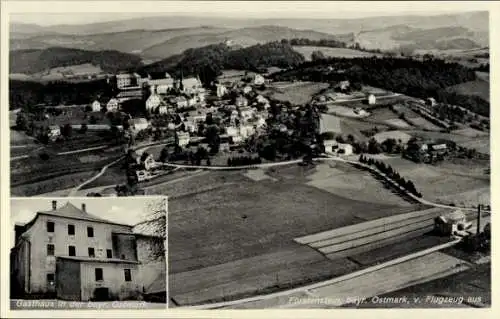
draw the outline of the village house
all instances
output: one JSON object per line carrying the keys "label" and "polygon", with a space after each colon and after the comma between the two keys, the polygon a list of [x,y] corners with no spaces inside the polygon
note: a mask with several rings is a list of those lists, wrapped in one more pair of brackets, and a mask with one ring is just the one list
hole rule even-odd
{"label": "village house", "polygon": [[255,112],[255,111],[253,108],[249,107],[244,107],[240,109],[240,115],[242,120],[244,121],[248,121],[254,116]]}
{"label": "village house", "polygon": [[48,127],[48,135],[49,139],[54,140],[61,136],[61,130],[59,126],[55,125],[52,125]]}
{"label": "village house", "polygon": [[335,140],[326,140],[322,142],[325,148],[325,153],[334,153],[335,151],[338,147],[338,142]]}
{"label": "village house", "polygon": [[141,88],[135,87],[131,87],[133,88],[123,88],[116,96],[117,100],[121,102],[122,102],[133,99],[142,99],[143,97],[143,91]]}
{"label": "village house", "polygon": [[199,78],[197,77],[190,77],[188,78],[182,79],[181,78],[180,83],[182,83],[183,91],[184,93],[191,94],[195,94],[199,92],[202,88],[202,84]]}
{"label": "village house", "polygon": [[179,96],[175,98],[175,103],[178,109],[188,108],[188,100],[183,96]]}
{"label": "village house", "polygon": [[225,129],[227,135],[231,137],[237,136],[239,135],[239,131],[237,127],[231,126],[227,126]]}
{"label": "village house", "polygon": [[337,154],[346,155],[344,156],[352,155],[353,153],[353,146],[350,144],[342,143],[338,143],[337,148]]}
{"label": "village house", "polygon": [[[113,222],[88,213],[84,204],[79,208],[70,203],[58,207],[56,201],[52,201],[52,209],[47,211],[39,211],[29,223],[15,225],[15,243],[10,253],[12,294],[14,298],[55,298],[63,300],[80,301],[137,300],[148,294],[153,280],[158,280],[161,273],[150,274],[153,268],[145,266],[151,263],[148,251],[154,245],[148,236],[143,236],[134,232],[133,226]],[[165,295],[165,286],[160,288]]]}
{"label": "village house", "polygon": [[117,74],[116,77],[116,81],[117,87],[118,89],[122,89],[128,87],[134,87],[138,85],[140,80],[140,76],[136,73],[132,74],[126,73],[122,73],[124,74]]}
{"label": "village house", "polygon": [[237,107],[244,107],[248,106],[248,99],[246,99],[246,98],[242,96],[238,96],[235,101],[236,108]]}
{"label": "village house", "polygon": [[111,99],[110,99],[106,105],[106,110],[109,112],[114,112],[118,110],[119,108],[119,103],[117,99],[113,98]]}
{"label": "village house", "polygon": [[101,103],[98,101],[96,100],[91,104],[92,112],[100,112],[101,110]]}
{"label": "village house", "polygon": [[179,132],[177,133],[178,145],[182,147],[183,147],[189,144],[190,140],[190,134],[187,132]]}
{"label": "village house", "polygon": [[221,84],[217,84],[216,87],[216,93],[217,97],[221,98],[222,97],[226,95],[228,91],[226,87],[225,86]]}
{"label": "village house", "polygon": [[437,106],[436,105],[437,103],[435,99],[431,97],[429,98],[427,98],[425,102],[425,104],[431,107]]}
{"label": "village house", "polygon": [[372,105],[376,103],[376,99],[375,95],[371,94],[369,94],[367,98],[367,103],[370,105]]}
{"label": "village house", "polygon": [[149,121],[147,119],[143,118],[133,118],[129,120],[130,129],[135,132],[139,132],[139,131],[147,129],[150,125]]}
{"label": "village house", "polygon": [[251,91],[252,93],[252,87],[248,85],[244,87],[243,90],[243,94],[245,94],[245,95],[250,93]]}

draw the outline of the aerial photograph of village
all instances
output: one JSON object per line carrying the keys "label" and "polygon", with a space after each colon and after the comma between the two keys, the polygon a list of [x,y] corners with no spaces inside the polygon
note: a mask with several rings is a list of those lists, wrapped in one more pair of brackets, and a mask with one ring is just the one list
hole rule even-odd
{"label": "aerial photograph of village", "polygon": [[489,12],[470,2],[469,10],[453,10],[453,3],[418,14],[398,10],[396,4],[371,14],[336,13],[327,2],[318,2],[316,7],[287,12],[287,2],[270,3],[268,8],[241,10],[245,3],[224,2],[224,6],[214,6],[208,15],[201,3],[176,14],[171,11],[126,15],[72,13],[60,18],[57,14],[10,14],[9,50],[10,189],[12,197],[62,198],[119,199],[129,196],[168,196],[168,307],[196,309],[332,308],[491,308],[490,205],[490,93]]}

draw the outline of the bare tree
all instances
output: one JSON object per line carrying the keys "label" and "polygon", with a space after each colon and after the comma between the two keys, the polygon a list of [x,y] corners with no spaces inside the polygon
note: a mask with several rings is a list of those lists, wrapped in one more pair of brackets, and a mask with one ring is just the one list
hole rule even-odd
{"label": "bare tree", "polygon": [[167,199],[164,198],[159,200],[152,200],[147,204],[145,220],[135,225],[134,232],[141,234],[147,239],[147,244],[143,247],[148,251],[146,251],[148,259],[152,261],[158,261],[164,259],[166,256],[166,242],[168,225],[167,224]]}

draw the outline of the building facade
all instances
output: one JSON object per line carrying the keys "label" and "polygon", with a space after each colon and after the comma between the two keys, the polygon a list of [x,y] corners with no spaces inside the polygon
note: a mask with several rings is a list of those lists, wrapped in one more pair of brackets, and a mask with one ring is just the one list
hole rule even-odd
{"label": "building facade", "polygon": [[90,214],[86,210],[85,204],[80,208],[68,203],[60,207],[53,201],[51,211],[41,211],[27,224],[15,226],[15,244],[11,251],[11,298],[37,297],[79,301],[102,300],[119,300],[138,299],[144,292],[140,269],[143,262],[137,249],[137,235],[133,231],[133,226],[115,223]]}

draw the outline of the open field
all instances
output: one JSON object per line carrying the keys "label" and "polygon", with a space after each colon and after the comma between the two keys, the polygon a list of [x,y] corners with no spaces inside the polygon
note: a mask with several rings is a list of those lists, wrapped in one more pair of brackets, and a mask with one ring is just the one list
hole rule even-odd
{"label": "open field", "polygon": [[[385,297],[391,298],[405,296],[411,299],[416,298],[420,298],[422,303],[410,303],[402,306],[416,308],[442,308],[443,306],[460,308],[463,307],[485,306],[483,305],[491,306],[491,263],[480,265],[456,274],[422,283],[378,296],[382,298]],[[465,301],[461,303],[443,304],[431,303],[430,300],[426,300],[427,296],[460,298],[463,297]],[[368,302],[357,307],[362,308],[384,308],[383,304]],[[471,296],[475,302],[466,299]],[[354,307],[353,304],[347,307]]]}
{"label": "open field", "polygon": [[295,105],[300,105],[308,103],[311,101],[313,96],[322,90],[329,87],[329,84],[325,83],[303,82],[298,82],[294,83],[281,83],[271,84],[268,92],[263,94],[268,95],[271,99],[275,99],[279,101],[287,101]]}
{"label": "open field", "polygon": [[[313,281],[331,277],[353,269],[356,265],[346,259],[331,261],[293,242],[293,238],[370,219],[407,212],[416,208],[386,204],[362,202],[338,196],[304,184],[307,180],[307,172],[298,172],[303,167],[301,166],[280,167],[268,173],[274,179],[265,179],[257,182],[238,172],[212,172],[199,177],[192,177],[188,183],[183,182],[151,188],[149,194],[163,194],[169,196],[169,233],[170,271],[173,282],[179,282],[170,286],[170,295],[179,304],[202,302],[209,299],[241,296]],[[222,228],[224,232],[209,231]]]}
{"label": "open field", "polygon": [[359,118],[363,118],[368,116],[370,114],[363,114],[363,115],[355,113],[353,108],[346,107],[341,105],[329,103],[328,106],[328,112],[337,115],[344,117]]}
{"label": "open field", "polygon": [[430,122],[424,118],[419,116],[414,117],[408,118],[407,118],[409,123],[418,128],[425,130],[436,131],[440,131],[442,128],[439,127]]}
{"label": "open field", "polygon": [[318,188],[339,196],[355,200],[361,198],[365,201],[374,203],[395,205],[402,206],[409,206],[410,204],[394,193],[389,189],[384,187],[379,181],[375,180],[369,172],[359,170],[347,164],[331,162],[327,163],[318,164],[314,173],[307,177],[311,180],[307,184]]}
{"label": "open field", "polygon": [[341,119],[338,117],[334,115],[326,114],[321,114],[320,125],[320,131],[321,133],[326,132],[332,132],[340,134],[342,133],[341,123]]}
{"label": "open field", "polygon": [[490,86],[489,82],[481,79],[476,80],[463,83],[453,86],[447,88],[447,91],[452,92],[463,95],[469,95],[477,96],[481,98],[486,101],[490,101]]}
{"label": "open field", "polygon": [[403,131],[399,131],[395,130],[397,131],[391,131],[381,132],[374,135],[374,137],[377,141],[377,142],[381,143],[388,139],[392,138],[396,140],[396,141],[401,140],[402,143],[406,144],[412,137],[412,136]]}
{"label": "open field", "polygon": [[[94,175],[104,166],[123,155],[118,148],[113,150],[103,150],[91,151],[84,154],[74,154],[57,156],[55,152],[45,150],[49,157],[46,161],[37,156],[18,160],[11,162],[10,174],[11,178],[11,188],[16,189],[18,193],[26,190],[30,196],[38,194],[51,192],[60,189],[67,189],[75,186]],[[73,176],[73,174],[81,174],[81,176],[89,176],[86,178],[79,178],[80,175]]]}
{"label": "open field", "polygon": [[311,61],[311,54],[315,51],[321,51],[325,57],[350,58],[365,57],[380,56],[380,54],[373,53],[344,48],[317,47],[315,46],[293,46],[294,50],[300,53],[305,57],[307,61]]}
{"label": "open field", "polygon": [[433,201],[437,201],[446,204],[453,203],[457,205],[461,203],[477,205],[478,198],[486,202],[480,203],[488,205],[490,194],[490,183],[489,176],[484,174],[484,169],[487,167],[487,163],[476,163],[472,162],[460,164],[456,164],[444,162],[436,166],[421,163],[417,164],[400,157],[394,157],[382,161],[389,164],[405,178],[410,179],[415,185],[418,191],[422,193],[424,198]]}
{"label": "open field", "polygon": [[75,187],[93,176],[97,174],[97,170],[95,171],[88,171],[72,173],[67,173],[67,174],[36,182],[17,185],[15,186],[11,186],[11,196],[18,196],[22,197],[29,196],[33,196],[68,188]]}

